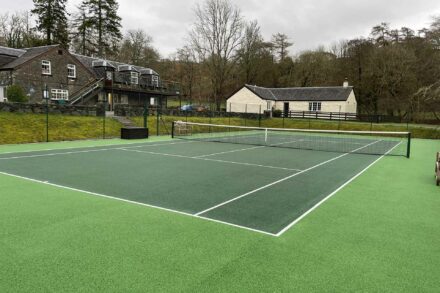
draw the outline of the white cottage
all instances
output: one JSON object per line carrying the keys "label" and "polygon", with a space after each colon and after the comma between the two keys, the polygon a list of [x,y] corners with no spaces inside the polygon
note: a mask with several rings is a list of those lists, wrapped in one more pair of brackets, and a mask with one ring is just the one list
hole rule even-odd
{"label": "white cottage", "polygon": [[357,113],[357,104],[355,94],[352,87],[345,81],[342,87],[308,87],[286,88],[267,88],[249,85],[244,86],[227,99],[227,112],[250,113],[257,113],[274,110],[280,110],[284,112],[295,111],[326,112]]}

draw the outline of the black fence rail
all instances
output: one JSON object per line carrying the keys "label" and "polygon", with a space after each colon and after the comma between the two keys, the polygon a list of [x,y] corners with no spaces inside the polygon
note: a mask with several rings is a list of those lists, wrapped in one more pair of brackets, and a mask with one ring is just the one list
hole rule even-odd
{"label": "black fence rail", "polygon": [[321,112],[301,111],[291,111],[287,112],[284,112],[280,114],[286,118],[292,118],[311,119],[315,119],[336,120],[342,120],[346,121],[350,120],[355,121],[353,120],[358,120],[358,116],[356,113],[334,112]]}
{"label": "black fence rail", "polygon": [[[351,121],[355,121],[375,123],[407,123],[412,121],[410,115],[396,116],[387,115],[379,114],[363,114],[340,112],[322,112],[300,111],[291,111],[287,112],[279,112],[278,115],[274,115],[274,117],[292,118],[301,119],[315,119],[330,120]],[[435,120],[424,120],[423,122],[427,124],[434,124]]]}

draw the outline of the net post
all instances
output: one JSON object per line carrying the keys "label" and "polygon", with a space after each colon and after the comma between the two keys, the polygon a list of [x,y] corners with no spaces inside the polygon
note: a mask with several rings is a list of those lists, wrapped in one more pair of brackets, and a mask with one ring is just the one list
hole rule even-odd
{"label": "net post", "polygon": [[265,143],[267,144],[268,133],[268,129],[266,127],[265,129]]}
{"label": "net post", "polygon": [[171,138],[174,138],[175,125],[175,121],[172,121],[171,134]]}
{"label": "net post", "polygon": [[407,145],[407,156],[405,157],[410,158],[411,146],[411,132],[408,132]]}

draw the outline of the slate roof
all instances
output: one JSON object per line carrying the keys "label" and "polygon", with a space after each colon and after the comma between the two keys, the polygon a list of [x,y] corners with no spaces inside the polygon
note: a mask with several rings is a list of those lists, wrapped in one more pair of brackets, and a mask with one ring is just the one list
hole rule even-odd
{"label": "slate roof", "polygon": [[146,74],[159,75],[158,73],[153,70],[152,69],[138,66],[131,65],[119,62],[109,60],[105,60],[98,58],[93,57],[89,57],[77,54],[71,54],[73,55],[85,66],[91,70],[94,71],[95,67],[94,66],[98,65],[98,67],[101,65],[106,64],[107,67],[117,68],[121,68],[123,72],[125,70],[127,70],[130,66],[133,70],[134,71],[139,72],[142,74]]}
{"label": "slate roof", "polygon": [[21,49],[17,49],[5,47],[1,47],[0,45],[0,55],[12,56],[13,57],[18,57],[25,53],[26,51],[27,50]]}
{"label": "slate roof", "polygon": [[[16,49],[5,47],[0,46],[0,70],[11,70],[52,49],[55,47],[59,47],[59,45],[51,45],[47,46],[44,46],[20,49]],[[95,68],[101,66],[101,67],[105,65],[109,67],[118,68],[121,66],[121,68],[126,70],[131,69],[134,71],[140,72],[141,74],[160,75],[152,69],[138,66],[135,66],[123,63],[108,60],[104,60],[99,58],[89,57],[77,54],[71,54],[75,57],[87,68],[92,72],[96,73]],[[96,67],[94,65],[99,65]]]}
{"label": "slate roof", "polygon": [[256,94],[256,95],[265,100],[284,101],[346,101],[353,89],[351,86],[347,87],[304,87],[282,88],[267,88],[250,85],[245,85],[245,87]]}
{"label": "slate roof", "polygon": [[[17,49],[6,48],[4,47],[0,47],[0,51],[16,53],[17,55],[15,59],[13,61],[6,64],[1,67],[0,68],[1,69],[13,69],[40,55],[50,50],[55,47],[58,47],[58,45],[52,45],[48,46],[45,46],[29,48],[21,49],[17,50]],[[23,52],[18,52],[21,51]]]}

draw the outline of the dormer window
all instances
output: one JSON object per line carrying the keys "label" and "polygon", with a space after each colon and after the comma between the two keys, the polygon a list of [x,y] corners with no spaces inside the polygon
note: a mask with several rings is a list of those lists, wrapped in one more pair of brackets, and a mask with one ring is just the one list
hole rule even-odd
{"label": "dormer window", "polygon": [[76,77],[76,66],[72,64],[68,64],[67,66],[68,78],[75,79]]}
{"label": "dormer window", "polygon": [[131,84],[137,85],[139,81],[138,73],[136,72],[131,72]]}
{"label": "dormer window", "polygon": [[51,62],[46,60],[42,60],[42,74],[45,75],[51,75]]}
{"label": "dormer window", "polygon": [[160,76],[154,75],[152,77],[152,82],[153,86],[159,87],[159,77]]}

